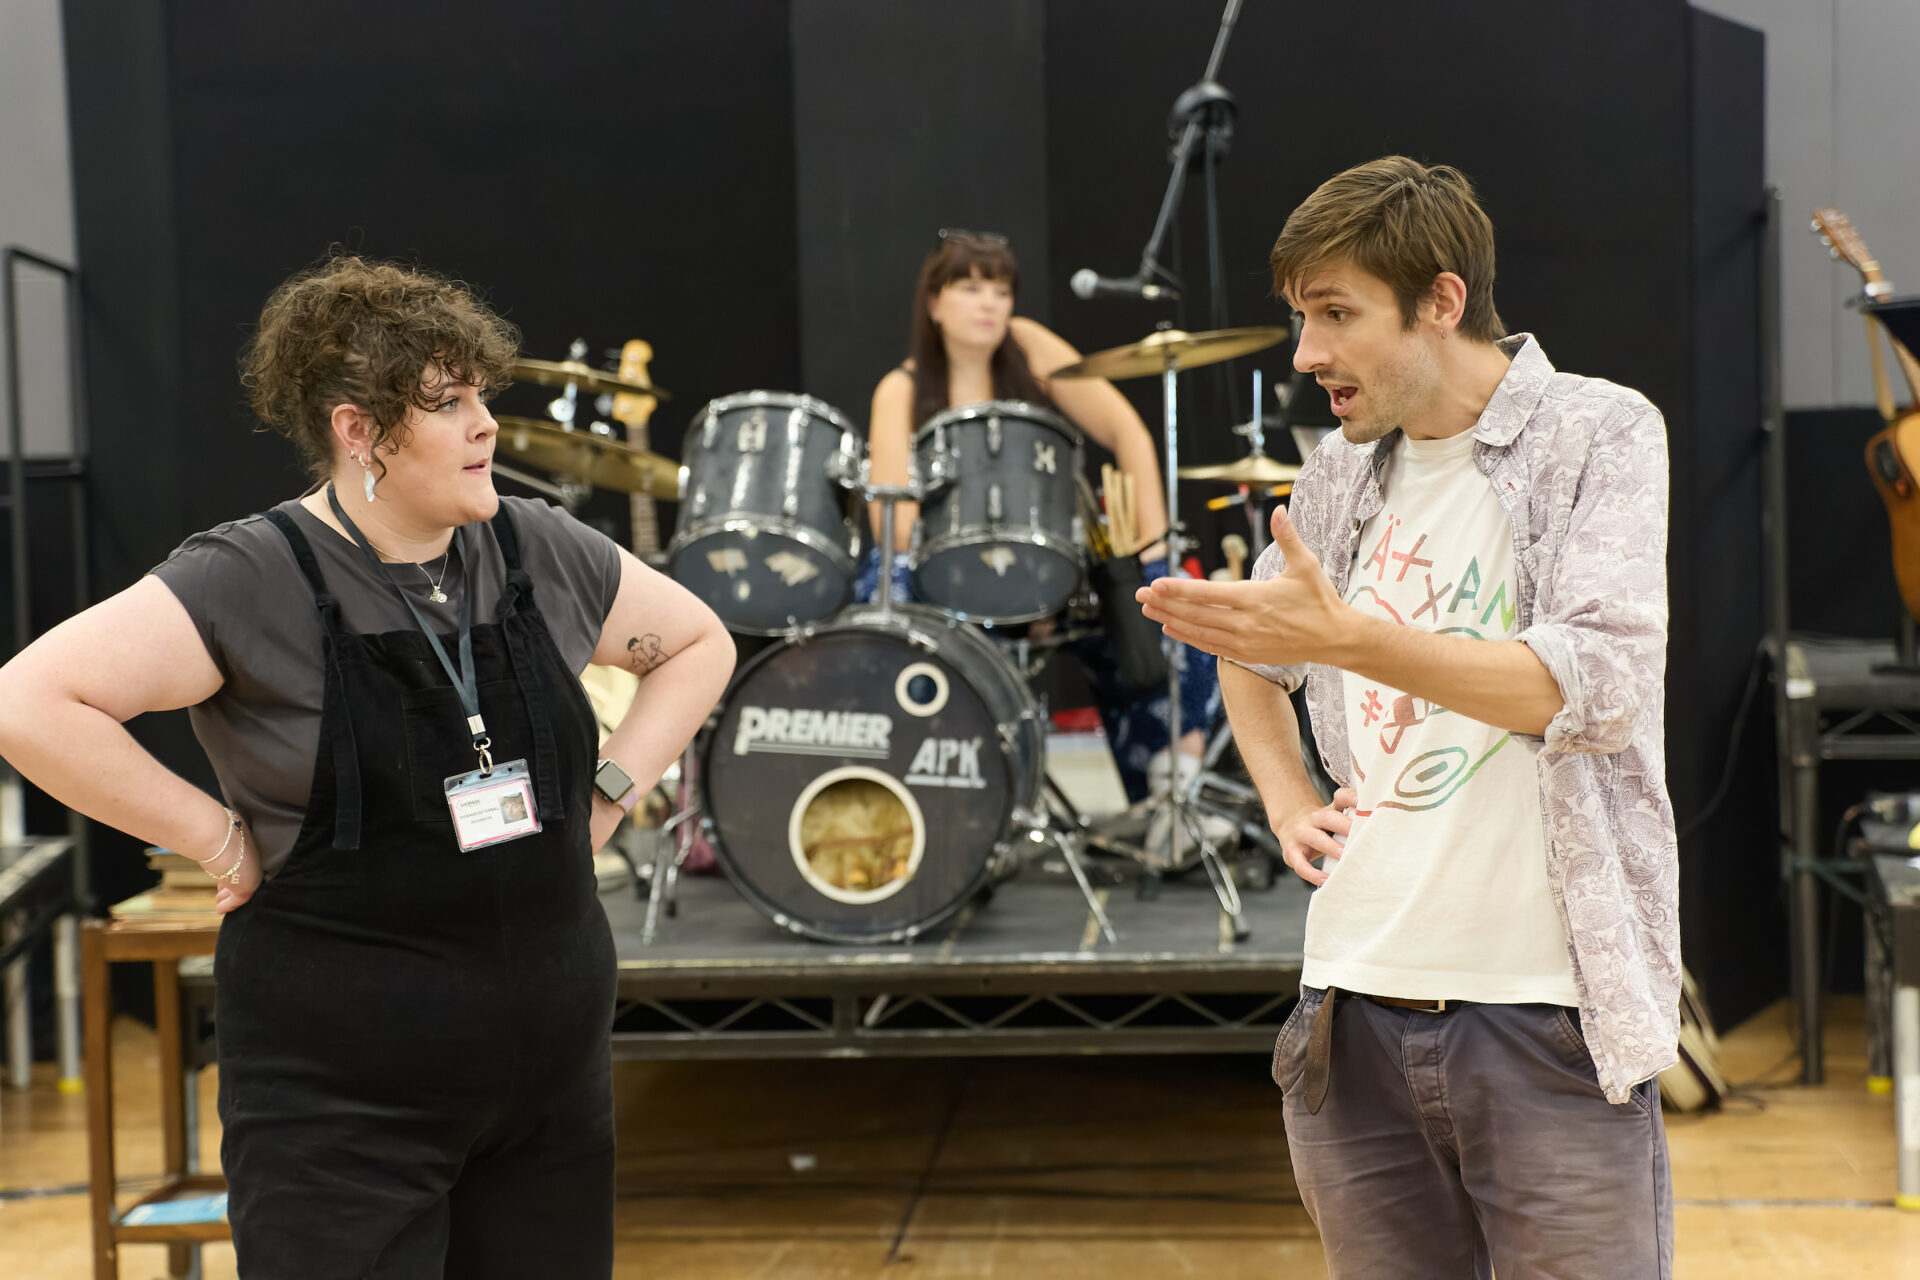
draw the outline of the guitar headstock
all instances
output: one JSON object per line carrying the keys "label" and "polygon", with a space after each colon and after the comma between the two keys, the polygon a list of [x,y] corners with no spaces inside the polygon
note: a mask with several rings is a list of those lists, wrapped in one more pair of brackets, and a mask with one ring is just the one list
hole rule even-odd
{"label": "guitar headstock", "polygon": [[1848,263],[1862,276],[1864,291],[1870,297],[1876,298],[1893,292],[1893,286],[1885,280],[1879,266],[1846,215],[1836,208],[1821,208],[1813,212],[1812,230],[1821,236],[1835,257]]}
{"label": "guitar headstock", "polygon": [[[651,395],[623,392],[615,395],[611,416],[630,428],[646,426],[658,402],[657,398]],[[651,383],[648,366],[653,356],[653,348],[644,340],[634,339],[624,343],[618,373],[623,379],[643,383]]]}

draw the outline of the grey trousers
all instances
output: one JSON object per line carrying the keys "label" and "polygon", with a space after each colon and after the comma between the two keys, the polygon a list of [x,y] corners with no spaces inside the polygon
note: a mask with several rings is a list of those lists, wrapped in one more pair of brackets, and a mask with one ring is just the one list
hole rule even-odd
{"label": "grey trousers", "polygon": [[1630,1102],[1609,1105],[1600,1089],[1573,1010],[1547,1005],[1465,1005],[1439,1013],[1385,1007],[1344,994],[1334,1005],[1328,1089],[1317,1115],[1309,1112],[1298,1088],[1306,1065],[1309,1031],[1325,992],[1303,987],[1300,1003],[1276,1040],[1272,1076],[1284,1091],[1283,1113],[1296,1183],[1322,1238],[1331,1280],[1466,1280],[1536,1280],[1668,1280],[1672,1273],[1672,1200],[1667,1151],[1656,1080],[1636,1087]]}

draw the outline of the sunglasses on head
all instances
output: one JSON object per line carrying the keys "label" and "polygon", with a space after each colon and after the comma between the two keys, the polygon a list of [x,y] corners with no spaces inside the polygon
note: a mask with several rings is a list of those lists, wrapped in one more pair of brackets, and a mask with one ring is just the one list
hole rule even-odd
{"label": "sunglasses on head", "polygon": [[952,240],[962,238],[971,238],[997,244],[1003,247],[1009,245],[1008,237],[1001,233],[946,227],[941,227],[938,232],[938,240],[943,244]]}

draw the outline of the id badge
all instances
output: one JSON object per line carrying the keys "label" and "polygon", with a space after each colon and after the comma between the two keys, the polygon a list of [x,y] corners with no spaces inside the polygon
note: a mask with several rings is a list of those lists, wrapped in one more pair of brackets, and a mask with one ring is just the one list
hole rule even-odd
{"label": "id badge", "polygon": [[509,841],[543,830],[535,805],[532,778],[525,758],[495,765],[490,775],[477,771],[445,778],[444,786],[459,848],[466,852]]}

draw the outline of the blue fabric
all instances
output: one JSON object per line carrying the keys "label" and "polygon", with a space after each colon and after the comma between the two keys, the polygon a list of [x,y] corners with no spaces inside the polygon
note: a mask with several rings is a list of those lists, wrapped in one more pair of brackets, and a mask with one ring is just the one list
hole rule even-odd
{"label": "blue fabric", "polygon": [[[1128,800],[1140,801],[1148,794],[1147,767],[1153,755],[1168,746],[1168,696],[1165,689],[1140,691],[1124,688],[1114,678],[1116,659],[1110,642],[1104,633],[1084,638],[1071,646],[1088,677]],[[1180,679],[1182,731],[1209,733],[1223,710],[1214,657],[1188,645],[1177,646],[1184,661]],[[878,549],[869,549],[855,583],[855,599],[866,604],[877,596]],[[915,602],[906,554],[895,554],[892,574],[895,604]],[[1166,559],[1143,563],[1143,578],[1149,585],[1168,574]],[[1167,642],[1170,660],[1174,660],[1174,644]]]}

